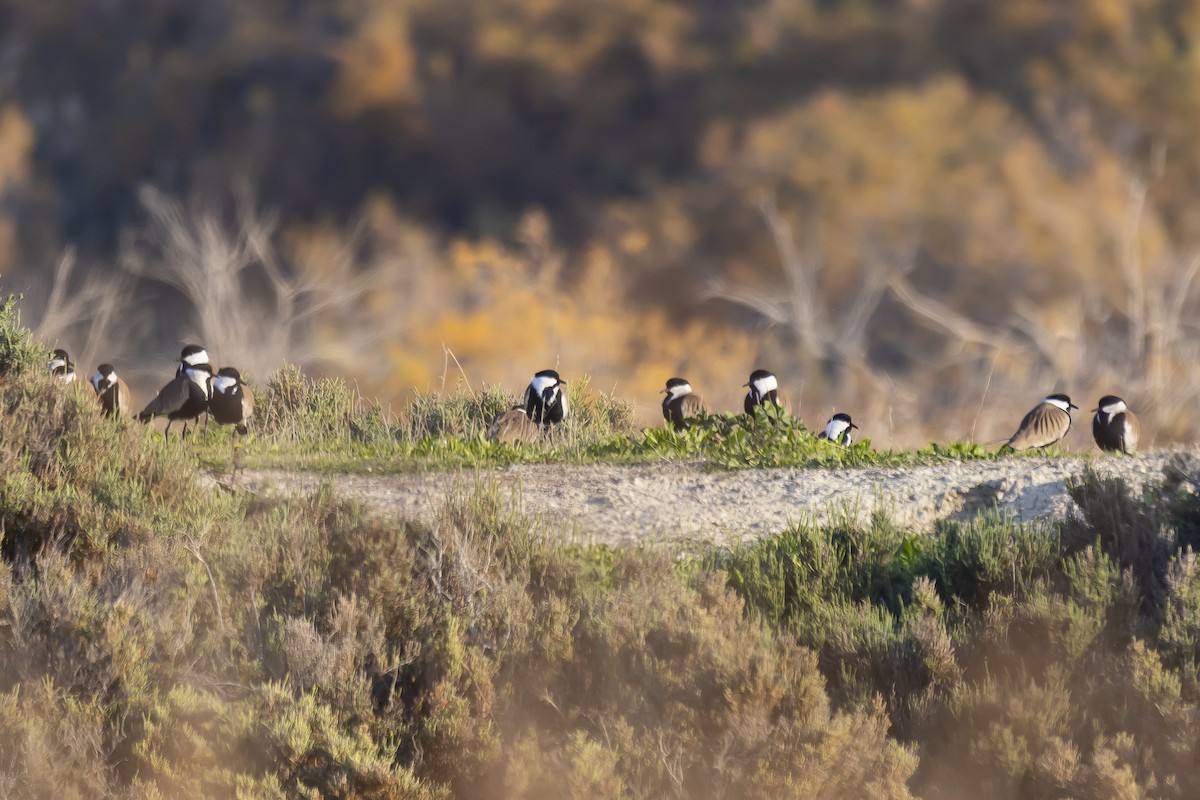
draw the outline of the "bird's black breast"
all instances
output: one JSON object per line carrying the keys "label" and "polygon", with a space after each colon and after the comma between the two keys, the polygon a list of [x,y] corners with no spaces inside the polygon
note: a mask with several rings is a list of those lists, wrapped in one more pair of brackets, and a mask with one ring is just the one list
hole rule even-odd
{"label": "bird's black breast", "polygon": [[235,386],[224,392],[214,392],[209,404],[209,412],[219,424],[235,424],[241,422],[243,417],[243,393],[240,386]]}
{"label": "bird's black breast", "polygon": [[1109,415],[1106,421],[1103,415],[1098,413],[1093,420],[1093,435],[1098,446],[1104,451],[1116,451],[1124,449],[1124,438],[1126,418],[1126,414],[1122,412],[1114,415]]}

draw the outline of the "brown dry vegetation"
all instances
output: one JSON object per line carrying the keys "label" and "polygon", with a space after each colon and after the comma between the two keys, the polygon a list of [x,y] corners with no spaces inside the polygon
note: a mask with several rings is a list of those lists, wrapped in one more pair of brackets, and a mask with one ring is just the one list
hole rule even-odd
{"label": "brown dry vegetation", "polygon": [[367,395],[398,401],[455,379],[452,352],[472,383],[519,387],[535,369],[553,365],[631,398],[647,422],[665,377],[685,373],[716,409],[737,407],[739,385],[754,366],[771,366],[791,389],[810,428],[838,407],[888,447],[964,437],[986,442],[1008,434],[1022,411],[1054,388],[1088,402],[1111,391],[1130,399],[1154,444],[1196,439],[1200,227],[1194,41],[1200,32],[1197,4],[1164,0],[840,2],[780,0],[733,4],[622,0],[596,5],[537,0],[230,2],[9,0],[0,13],[0,267],[7,291],[25,291],[46,313],[28,313],[42,335],[78,353],[86,369],[106,359],[151,389],[183,340],[203,339],[219,358],[262,376],[285,360],[355,380]]}
{"label": "brown dry vegetation", "polygon": [[44,373],[45,350],[15,323],[10,299],[0,320],[0,786],[21,797],[670,798],[800,797],[1190,798],[1200,791],[1200,643],[1195,622],[1200,609],[1200,463],[1181,459],[1141,498],[1118,481],[1086,476],[1073,490],[1080,516],[1057,524],[1018,526],[998,511],[916,536],[879,515],[868,524],[803,525],[743,547],[677,557],[661,550],[615,549],[554,543],[486,487],[447,500],[432,523],[380,519],[324,490],[300,500],[267,500],[202,487],[188,452],[137,425],[104,418],[84,386],[63,387]]}

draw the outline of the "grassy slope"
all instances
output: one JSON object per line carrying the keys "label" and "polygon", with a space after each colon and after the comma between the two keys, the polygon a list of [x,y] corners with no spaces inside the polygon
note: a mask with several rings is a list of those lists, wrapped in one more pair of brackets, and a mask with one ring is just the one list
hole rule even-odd
{"label": "grassy slope", "polygon": [[1056,526],[1019,526],[994,513],[920,538],[878,516],[869,526],[799,527],[749,546],[677,560],[657,551],[552,545],[531,522],[488,493],[448,499],[435,525],[386,523],[325,491],[301,500],[269,501],[200,489],[190,453],[134,426],[101,419],[86,392],[64,389],[41,374],[42,354],[7,318],[0,319],[0,518],[0,785],[12,796],[515,798],[671,797],[1194,797],[1200,789],[1200,566],[1191,551],[1200,541],[1200,463],[1182,461],[1145,497],[1131,497],[1122,484],[1089,476],[1073,489],[1083,517]]}
{"label": "grassy slope", "polygon": [[918,451],[875,450],[867,440],[846,448],[816,439],[797,418],[760,413],[754,417],[724,414],[703,416],[690,430],[678,434],[664,427],[637,431],[631,423],[632,409],[626,402],[602,392],[592,392],[586,379],[571,384],[573,417],[535,444],[517,447],[485,439],[488,422],[499,412],[512,407],[515,397],[494,386],[475,392],[460,387],[448,394],[420,395],[397,417],[362,402],[344,382],[335,379],[311,380],[292,367],[273,374],[260,390],[253,437],[234,443],[227,431],[210,430],[206,441],[192,443],[191,449],[205,466],[224,471],[235,461],[242,466],[349,472],[407,471],[521,463],[651,463],[669,460],[699,462],[710,468],[900,466],[928,463],[1013,457],[988,447],[964,443],[932,444]]}

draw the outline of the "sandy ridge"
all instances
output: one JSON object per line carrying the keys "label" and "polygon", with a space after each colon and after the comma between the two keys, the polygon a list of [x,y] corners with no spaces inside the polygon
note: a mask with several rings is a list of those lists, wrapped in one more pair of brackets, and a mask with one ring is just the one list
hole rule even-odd
{"label": "sandy ridge", "polygon": [[[548,533],[566,538],[613,543],[647,543],[677,540],[699,540],[726,544],[774,532],[809,514],[823,520],[845,508],[864,517],[879,508],[888,509],[897,519],[924,531],[940,520],[962,516],[995,504],[1011,511],[1021,521],[1063,516],[1072,506],[1063,482],[1083,472],[1087,459],[1080,457],[1050,459],[1010,459],[997,462],[957,462],[904,468],[792,469],[709,471],[701,465],[672,463],[630,466],[598,465],[517,465],[502,469],[385,475],[331,475],[273,470],[248,470],[239,480],[248,490],[270,494],[311,491],[327,480],[340,493],[362,500],[385,513],[430,519],[450,492],[474,490],[479,485],[497,488],[503,498],[542,519]],[[1163,451],[1130,458],[1095,457],[1090,461],[1101,474],[1123,476],[1136,486],[1157,478],[1173,456],[1190,451]]]}

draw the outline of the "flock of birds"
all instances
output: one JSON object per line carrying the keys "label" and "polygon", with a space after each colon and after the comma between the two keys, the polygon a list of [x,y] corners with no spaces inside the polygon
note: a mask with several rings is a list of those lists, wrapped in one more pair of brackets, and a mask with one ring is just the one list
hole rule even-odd
{"label": "flock of birds", "polygon": [[[245,436],[255,403],[251,389],[243,384],[239,371],[231,366],[215,370],[204,347],[190,344],[182,349],[174,377],[136,417],[142,422],[165,416],[168,421],[164,436],[168,435],[172,422],[183,421],[183,436],[187,435],[189,421],[195,426],[202,415],[222,425],[232,425]],[[514,444],[533,441],[552,426],[562,423],[570,415],[566,383],[555,369],[536,372],[525,391],[523,401],[497,416],[489,427],[487,438]],[[1072,426],[1071,409],[1078,409],[1066,394],[1051,394],[1024,416],[1017,430],[1003,445],[1016,451],[1050,447],[1066,436]],[[1095,441],[1103,451],[1131,453],[1136,450],[1140,433],[1139,420],[1119,396],[1102,396],[1094,413],[1092,428]],[[696,417],[707,412],[704,402],[685,378],[674,377],[667,380],[662,403],[663,418],[677,431],[687,429]],[[128,386],[119,378],[112,365],[105,362],[90,379],[104,413],[115,416],[130,416],[134,404]],[[744,404],[745,414],[752,414],[760,407],[786,413],[787,403],[780,391],[776,375],[760,368],[750,374]],[[858,428],[849,414],[836,412],[816,438],[849,447]],[[67,384],[76,380],[75,367],[65,349],[55,349],[49,361],[50,373]]]}
{"label": "flock of birds", "polygon": [[[569,411],[564,381],[556,370],[542,370],[535,375],[526,389],[523,402],[496,417],[488,432],[489,438],[515,444],[534,440],[545,429],[564,421]],[[1069,431],[1072,424],[1070,409],[1078,409],[1066,394],[1051,394],[1026,414],[1015,433],[1003,445],[1015,451],[1046,448],[1060,441]],[[1094,412],[1092,431],[1097,444],[1103,451],[1131,453],[1136,450],[1140,433],[1140,423],[1121,397],[1107,395],[1101,398]],[[694,418],[707,412],[703,399],[694,392],[689,381],[681,377],[672,377],[666,383],[662,408],[664,418],[677,432],[689,427]],[[786,411],[787,403],[780,393],[777,377],[768,370],[759,369],[752,372],[744,387],[748,390],[744,400],[744,412],[751,416],[757,407]],[[840,412],[832,416],[816,438],[849,447],[858,428],[849,414]]]}
{"label": "flock of birds", "polygon": [[[187,437],[189,420],[195,426],[202,415],[222,425],[232,425],[240,435],[248,434],[247,425],[253,415],[254,399],[251,389],[243,384],[239,370],[233,367],[214,368],[205,349],[198,345],[186,345],[181,352],[174,378],[161,388],[154,399],[137,415],[139,421],[148,422],[157,417],[166,417],[168,421],[163,436],[169,436],[170,425],[177,421],[183,421],[182,437]],[[104,413],[111,416],[130,416],[134,407],[132,394],[127,385],[117,374],[112,364],[103,363],[89,379]],[[56,348],[49,360],[49,372],[65,384],[73,383],[77,377],[74,364],[65,350]]]}

